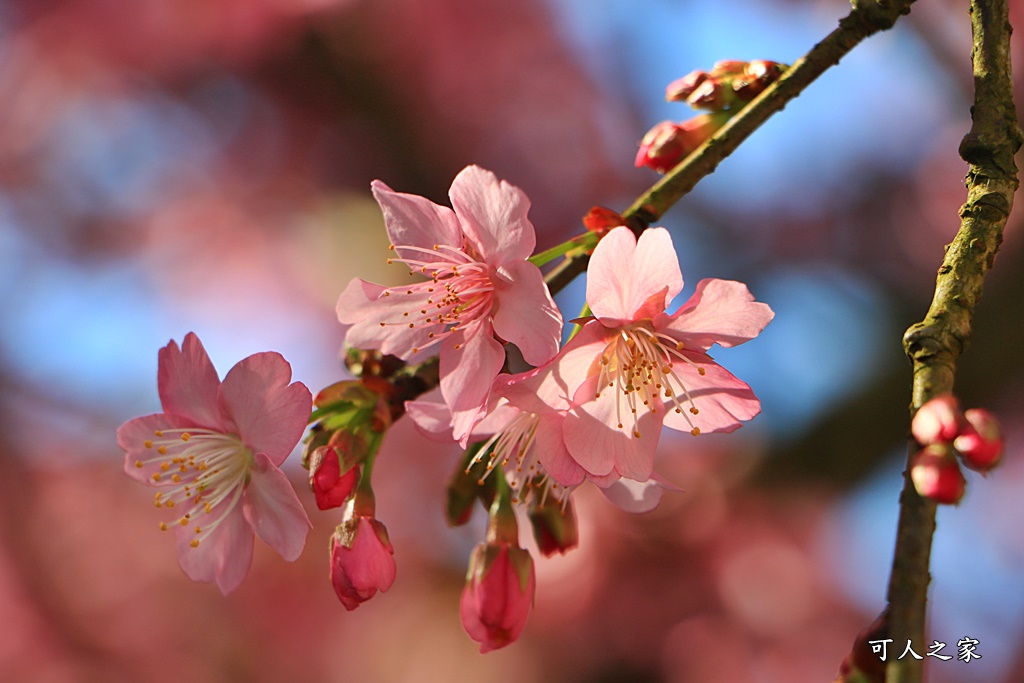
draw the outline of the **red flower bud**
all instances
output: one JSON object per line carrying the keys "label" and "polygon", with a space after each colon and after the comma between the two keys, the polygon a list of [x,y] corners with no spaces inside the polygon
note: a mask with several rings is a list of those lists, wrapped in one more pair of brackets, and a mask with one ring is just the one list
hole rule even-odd
{"label": "red flower bud", "polygon": [[910,475],[916,490],[923,497],[929,498],[941,504],[958,504],[964,494],[966,482],[950,447],[940,444],[935,444],[922,449],[913,458]]}
{"label": "red flower bud", "polygon": [[351,611],[380,591],[387,591],[395,581],[396,569],[392,547],[385,526],[378,521],[369,517],[354,515],[337,527],[331,541],[331,582],[339,599],[347,610]]}
{"label": "red flower bud", "polygon": [[695,150],[725,123],[727,116],[705,114],[693,118],[681,124],[665,121],[654,126],[642,139],[635,161],[636,167],[646,166],[662,173],[667,172]]}
{"label": "red flower bud", "polygon": [[1002,456],[1004,443],[998,422],[992,414],[983,409],[970,409],[964,412],[965,423],[961,432],[955,439],[953,443],[954,447],[960,454],[965,465],[977,471],[985,472],[996,466],[1000,461]]}
{"label": "red flower bud", "polygon": [[527,551],[505,542],[480,543],[471,554],[466,584],[461,599],[460,610],[463,626],[472,639],[481,644],[480,653],[501,648],[515,641],[522,631],[532,606],[535,588],[535,576],[532,558]]}
{"label": "red flower bud", "polygon": [[937,443],[948,444],[952,442],[960,432],[963,419],[957,399],[951,394],[946,393],[934,398],[924,404],[914,416],[911,427],[912,434],[917,441],[924,446]]}
{"label": "red flower bud", "polygon": [[698,109],[705,109],[713,111],[720,111],[731,103],[729,93],[721,81],[714,79],[709,79],[704,81],[689,94],[685,101],[692,107]]}
{"label": "red flower bud", "polygon": [[310,486],[314,494],[318,508],[322,510],[340,507],[351,494],[359,478],[360,468],[350,464],[344,473],[341,467],[341,454],[332,446],[324,446],[314,451],[309,460],[310,478]]}
{"label": "red flower bud", "polygon": [[571,500],[562,501],[555,496],[549,496],[542,504],[532,505],[529,514],[535,540],[542,554],[547,558],[557,553],[564,554],[579,544],[579,534],[576,514]]}
{"label": "red flower bud", "polygon": [[600,206],[593,206],[583,218],[583,222],[588,231],[594,232],[600,234],[606,232],[612,228],[625,225],[625,221],[620,214],[610,209]]}

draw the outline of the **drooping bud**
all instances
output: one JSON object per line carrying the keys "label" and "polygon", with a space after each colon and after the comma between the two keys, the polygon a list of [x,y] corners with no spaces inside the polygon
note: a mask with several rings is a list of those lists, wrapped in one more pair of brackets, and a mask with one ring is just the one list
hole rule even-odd
{"label": "drooping bud", "polygon": [[349,612],[371,598],[379,591],[386,592],[394,582],[396,571],[393,548],[384,525],[374,518],[356,513],[351,499],[343,523],[336,528],[331,540],[331,581],[339,600]]}
{"label": "drooping bud", "polygon": [[547,558],[557,553],[564,554],[579,544],[579,533],[577,519],[571,499],[566,498],[564,502],[556,497],[550,496],[540,503],[532,502],[529,514],[534,537],[541,552]]}
{"label": "drooping bud", "polygon": [[515,641],[522,631],[532,606],[535,589],[535,576],[532,558],[527,551],[508,543],[499,541],[478,544],[471,555],[465,587],[460,602],[460,613],[463,625],[470,637],[481,644],[480,653],[501,648]]}
{"label": "drooping bud", "polygon": [[911,431],[914,437],[921,445],[926,446],[932,444],[950,444],[960,432],[964,420],[957,400],[952,394],[946,393],[929,400],[919,409],[912,420]]}
{"label": "drooping bud", "polygon": [[969,409],[964,413],[965,423],[961,432],[953,442],[954,447],[960,454],[965,465],[977,471],[986,472],[999,464],[1002,456],[1004,443],[999,425],[995,417],[985,409]]}
{"label": "drooping bud", "polygon": [[943,444],[932,444],[917,452],[912,460],[910,475],[915,488],[920,495],[941,504],[958,504],[965,492],[966,481],[950,446]]}
{"label": "drooping bud", "polygon": [[695,150],[721,127],[729,116],[705,114],[693,118],[681,124],[665,121],[654,126],[642,139],[635,161],[635,167],[646,166],[659,172],[665,173],[676,165]]}

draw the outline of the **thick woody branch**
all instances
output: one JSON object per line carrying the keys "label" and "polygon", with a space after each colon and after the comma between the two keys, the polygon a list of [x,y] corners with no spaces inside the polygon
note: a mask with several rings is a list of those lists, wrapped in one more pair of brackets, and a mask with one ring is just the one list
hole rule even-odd
{"label": "thick woody branch", "polygon": [[[960,145],[960,155],[970,165],[966,180],[968,198],[960,211],[961,225],[939,268],[933,300],[925,318],[906,332],[903,345],[913,365],[912,413],[934,396],[953,390],[957,359],[969,341],[974,310],[981,297],[984,278],[994,262],[1018,184],[1014,155],[1021,145],[1022,135],[1017,123],[1010,73],[1010,31],[1007,0],[971,0],[974,47],[972,51],[975,91],[971,129]],[[889,633],[895,644],[926,642],[924,631],[931,542],[935,527],[936,504],[920,497],[906,473],[900,501],[900,515],[888,597]],[[908,657],[888,663],[886,678],[887,683],[918,683],[923,679],[921,662]]]}

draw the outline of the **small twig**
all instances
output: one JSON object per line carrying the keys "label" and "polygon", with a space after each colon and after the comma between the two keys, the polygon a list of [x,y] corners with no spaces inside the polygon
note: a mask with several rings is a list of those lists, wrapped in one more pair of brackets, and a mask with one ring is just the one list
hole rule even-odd
{"label": "small twig", "polygon": [[[1010,72],[1010,31],[1007,0],[971,0],[975,97],[972,112],[972,128],[960,144],[960,155],[970,166],[966,179],[968,197],[960,212],[961,226],[938,271],[934,297],[925,319],[909,328],[904,338],[904,348],[914,367],[912,413],[934,396],[953,390],[957,358],[969,341],[974,310],[981,297],[985,274],[991,270],[1018,184],[1014,155],[1021,145],[1022,135],[1017,123]],[[931,542],[935,527],[936,504],[919,496],[905,472],[896,542],[888,595],[889,632],[895,646],[901,647],[908,641],[925,644],[924,631]],[[922,662],[909,657],[888,662],[886,683],[919,683],[922,679]]]}
{"label": "small twig", "polygon": [[[891,28],[900,15],[909,13],[913,0],[855,0],[853,10],[839,22],[839,26],[793,65],[774,83],[753,100],[700,147],[639,198],[622,214],[630,228],[638,234],[659,219],[704,177],[711,174],[723,160],[770,117],[799,95],[815,79],[838,62],[861,41],[877,32]],[[589,257],[584,254],[565,259],[547,275],[546,282],[553,293],[560,290],[586,269]]]}

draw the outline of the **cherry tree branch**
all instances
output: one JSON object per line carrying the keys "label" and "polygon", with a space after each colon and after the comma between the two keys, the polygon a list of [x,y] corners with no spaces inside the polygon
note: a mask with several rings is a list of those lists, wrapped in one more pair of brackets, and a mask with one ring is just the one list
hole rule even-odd
{"label": "cherry tree branch", "polygon": [[[960,211],[961,225],[939,268],[933,300],[924,320],[910,327],[904,337],[904,348],[913,365],[912,413],[936,395],[953,390],[957,358],[969,342],[974,309],[981,297],[984,278],[994,262],[1018,184],[1014,156],[1024,138],[1018,126],[1013,98],[1010,58],[1010,32],[1007,0],[971,0],[973,43],[972,55],[975,93],[970,132],[964,137],[958,152],[969,165],[966,181],[969,196]],[[894,647],[908,642],[925,644],[924,629],[931,543],[935,527],[936,503],[920,498],[909,479],[909,458],[902,491],[896,544],[888,593],[888,622]],[[922,679],[922,662],[909,657],[887,663],[886,683],[919,683]]]}
{"label": "cherry tree branch", "polygon": [[[839,22],[839,26],[795,63],[775,82],[754,99],[700,147],[641,196],[622,214],[627,224],[637,235],[659,219],[704,177],[711,174],[723,160],[770,117],[798,95],[819,76],[834,65],[864,39],[880,31],[890,29],[901,15],[909,13],[913,0],[853,0],[853,10]],[[546,281],[552,293],[559,291],[586,269],[590,257],[584,254],[567,258],[547,274]]]}

